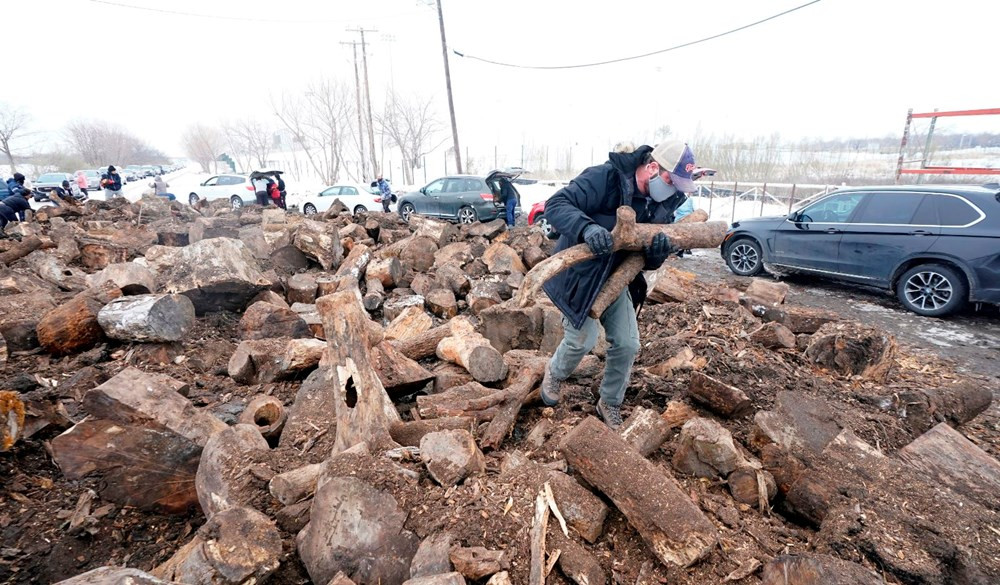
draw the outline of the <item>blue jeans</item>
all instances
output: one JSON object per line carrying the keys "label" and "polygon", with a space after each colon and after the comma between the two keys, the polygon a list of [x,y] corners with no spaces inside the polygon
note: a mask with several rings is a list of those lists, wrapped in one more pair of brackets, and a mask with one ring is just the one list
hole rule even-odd
{"label": "blue jeans", "polygon": [[515,198],[512,197],[507,200],[505,205],[506,209],[506,222],[508,226],[515,226],[515,211],[517,203]]}
{"label": "blue jeans", "polygon": [[[622,403],[634,361],[640,347],[636,313],[627,289],[612,303],[600,318],[609,347],[607,353],[604,377],[600,387],[600,398],[608,405],[618,406]],[[563,320],[564,336],[549,363],[550,374],[559,380],[564,380],[570,376],[585,355],[591,351],[596,343],[599,333],[597,320],[588,317],[580,329],[575,329],[564,315]]]}

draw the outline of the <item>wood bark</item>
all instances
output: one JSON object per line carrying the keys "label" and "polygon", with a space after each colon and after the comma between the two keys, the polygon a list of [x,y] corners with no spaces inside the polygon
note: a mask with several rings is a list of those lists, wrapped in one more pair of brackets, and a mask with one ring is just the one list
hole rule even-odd
{"label": "wood bark", "polygon": [[121,290],[109,284],[99,289],[89,289],[78,294],[69,301],[45,314],[37,325],[36,330],[39,343],[48,352],[55,355],[64,355],[89,349],[105,339],[105,334],[98,321],[98,314],[104,305],[121,294]]}
{"label": "wood bark", "polygon": [[183,295],[138,295],[122,297],[113,300],[102,308],[98,314],[98,322],[109,338],[126,341],[151,342],[167,342],[178,341],[187,336],[195,322],[195,308],[189,298]]}
{"label": "wood bark", "polygon": [[498,406],[509,396],[505,391],[488,388],[475,381],[437,394],[417,396],[417,406],[419,415],[422,419],[431,420],[444,417],[462,417],[473,418],[479,422],[492,419]]}
{"label": "wood bark", "polygon": [[411,306],[403,310],[385,329],[385,339],[397,341],[401,342],[405,340],[410,339],[431,329],[433,322],[432,318],[424,311],[423,307]]}
{"label": "wood bark", "polygon": [[462,366],[467,369],[478,382],[495,382],[503,379],[507,373],[507,367],[500,353],[492,347],[487,339],[475,331],[471,323],[463,319],[452,319],[451,324],[451,335],[441,340],[436,349],[436,353],[439,358]]}
{"label": "wood bark", "polygon": [[[624,206],[618,209],[617,222],[612,232],[614,251],[630,250],[640,251],[650,244],[654,236],[659,233],[665,233],[670,239],[673,246],[683,249],[704,248],[717,248],[722,242],[728,227],[725,222],[712,222],[681,224],[636,224],[634,209]],[[567,249],[539,263],[526,275],[518,294],[518,303],[524,307],[534,299],[543,283],[555,275],[573,266],[594,258],[594,255],[586,244],[580,244]]]}
{"label": "wood bark", "polygon": [[458,229],[452,224],[448,222],[436,220],[415,215],[410,219],[409,223],[410,227],[414,229],[415,236],[429,237],[440,247],[447,245],[453,239],[458,235]]}
{"label": "wood bark", "polygon": [[563,438],[560,448],[568,462],[593,486],[609,497],[648,544],[655,556],[667,565],[687,567],[706,557],[715,547],[718,541],[718,534],[714,526],[687,496],[674,478],[630,448],[617,434],[595,418],[588,417]]}
{"label": "wood bark", "polygon": [[389,430],[393,424],[400,421],[397,411],[372,365],[369,346],[365,334],[365,322],[370,321],[361,304],[360,292],[355,289],[342,291],[318,299],[317,308],[323,319],[330,350],[330,362],[337,372],[334,387],[337,422],[334,452],[338,453],[363,442],[372,450],[399,446],[391,438]]}
{"label": "wood bark", "polygon": [[296,393],[294,400],[288,411],[288,416],[279,440],[279,448],[291,448],[304,452],[314,447],[318,452],[330,452],[335,437],[336,411],[333,389],[334,374],[331,366],[321,363],[320,367],[312,372],[303,382]]}
{"label": "wood bark", "polygon": [[894,336],[880,329],[853,322],[824,324],[812,337],[805,352],[806,359],[814,364],[833,370],[845,375],[857,375],[882,383],[886,382],[895,359],[897,345]]}
{"label": "wood bark", "polygon": [[302,316],[288,308],[261,301],[259,301],[247,308],[240,320],[237,330],[240,339],[248,340],[261,339],[269,339],[281,337],[294,338],[307,338],[312,337],[312,333]]}
{"label": "wood bark", "polygon": [[402,266],[399,259],[394,257],[372,260],[369,264],[365,274],[368,279],[378,279],[385,288],[391,288],[395,287],[401,278],[403,273]]}
{"label": "wood bark", "polygon": [[251,472],[270,458],[269,446],[255,424],[237,424],[226,428],[209,438],[202,453],[195,478],[195,483],[201,508],[206,517],[210,518],[217,513],[239,506],[252,506],[263,492]]}
{"label": "wood bark", "polygon": [[1000,501],[996,498],[1000,491],[1000,462],[970,441],[960,433],[943,422],[902,448],[899,453],[902,459],[920,472],[933,479],[937,484],[942,485],[989,508],[1000,509]]}
{"label": "wood bark", "polygon": [[694,400],[704,405],[715,413],[728,418],[737,418],[749,414],[753,409],[752,403],[742,390],[733,386],[724,383],[699,372],[692,372],[688,391],[688,395]]}
{"label": "wood bark", "polygon": [[381,281],[376,278],[368,278],[366,281],[366,291],[363,300],[363,305],[367,311],[372,312],[376,310],[382,305],[385,296],[384,287]]}
{"label": "wood bark", "polygon": [[611,275],[605,283],[595,300],[588,314],[592,319],[600,319],[605,311],[622,293],[636,277],[640,275],[645,265],[645,255],[641,253],[630,253],[623,262]]}
{"label": "wood bark", "polygon": [[558,559],[558,566],[561,572],[578,585],[606,585],[607,577],[599,562],[587,549],[572,539],[565,536],[558,530],[553,530],[549,536],[551,549],[560,551]]}
{"label": "wood bark", "polygon": [[765,304],[775,306],[782,304],[790,288],[788,284],[762,278],[754,278],[748,287],[745,294],[754,299]]}
{"label": "wood bark", "polygon": [[529,585],[544,585],[546,578],[545,570],[546,558],[546,537],[550,512],[549,505],[543,490],[536,496],[533,520],[529,533],[530,553],[529,578]]}
{"label": "wood bark", "polygon": [[451,322],[446,323],[413,336],[395,341],[394,344],[401,353],[414,360],[418,360],[433,356],[440,342],[451,335]]}
{"label": "wood bark", "polygon": [[390,429],[390,433],[393,439],[402,446],[418,447],[423,436],[432,432],[447,430],[469,429],[474,428],[475,418],[467,416],[454,416],[422,420],[410,421],[395,423]]}
{"label": "wood bark", "polygon": [[825,555],[807,554],[783,555],[776,557],[765,566],[761,573],[761,585],[881,585],[886,582],[881,576],[858,564]]}
{"label": "wood bark", "polygon": [[434,375],[415,361],[405,356],[388,341],[383,341],[372,348],[370,355],[371,363],[384,387],[390,397],[402,397],[420,390],[433,380]]}
{"label": "wood bark", "polygon": [[61,290],[75,292],[88,288],[88,281],[87,274],[80,270],[66,266],[55,254],[43,251],[38,251],[25,257],[25,263],[29,265],[31,270],[44,280],[56,286]]}
{"label": "wood bark", "polygon": [[9,265],[34,251],[42,248],[43,244],[42,240],[36,236],[27,236],[12,248],[0,254],[0,264]]}
{"label": "wood bark", "polygon": [[37,327],[38,323],[43,316],[56,308],[55,300],[48,293],[40,291],[0,296],[0,333],[5,341],[9,352],[31,350],[38,347]]}
{"label": "wood bark", "polygon": [[676,224],[697,223],[707,222],[709,218],[708,212],[702,209],[698,209],[693,212],[683,217],[675,222]]}
{"label": "wood bark", "polygon": [[318,261],[324,270],[331,270],[339,267],[343,259],[343,250],[339,235],[334,225],[307,219],[299,223],[293,242],[294,246],[307,255]]}

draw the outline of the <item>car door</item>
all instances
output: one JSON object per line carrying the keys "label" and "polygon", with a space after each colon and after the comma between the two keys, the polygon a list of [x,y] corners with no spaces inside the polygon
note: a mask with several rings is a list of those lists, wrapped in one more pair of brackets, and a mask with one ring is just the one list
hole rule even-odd
{"label": "car door", "polygon": [[341,188],[340,197],[341,201],[353,212],[354,209],[360,205],[367,209],[371,206],[361,198],[357,188],[352,186],[344,186]]}
{"label": "car door", "polygon": [[196,192],[201,199],[210,200],[217,198],[218,194],[220,176],[212,176],[200,186]]}
{"label": "car door", "polygon": [[937,225],[923,223],[924,219],[914,218],[925,197],[925,193],[907,192],[871,192],[850,221],[842,225],[842,236],[840,246],[840,272],[861,281],[882,285],[887,285],[895,268],[905,258],[928,250],[941,232]]}
{"label": "car door", "polygon": [[444,178],[433,181],[421,190],[422,196],[413,199],[414,206],[417,212],[429,216],[441,216],[441,199],[448,179]]}
{"label": "car door", "polygon": [[320,192],[317,198],[318,199],[314,205],[319,212],[323,212],[329,209],[335,199],[339,197],[341,186],[332,186]]}
{"label": "car door", "polygon": [[457,210],[464,204],[463,196],[464,178],[447,178],[443,189],[438,199],[439,211],[439,216],[451,219],[457,217]]}
{"label": "car door", "polygon": [[839,273],[839,247],[842,237],[842,226],[848,222],[866,196],[865,192],[849,192],[830,195],[806,207],[781,223],[775,232],[774,246],[771,263],[796,268],[827,273]]}

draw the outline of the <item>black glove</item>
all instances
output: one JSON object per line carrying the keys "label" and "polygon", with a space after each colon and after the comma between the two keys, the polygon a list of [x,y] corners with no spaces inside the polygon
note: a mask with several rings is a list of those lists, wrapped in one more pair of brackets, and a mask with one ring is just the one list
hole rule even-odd
{"label": "black glove", "polygon": [[666,234],[658,233],[654,237],[650,245],[645,248],[646,263],[645,270],[656,270],[661,266],[671,252],[671,247],[669,238]]}
{"label": "black glove", "polygon": [[589,224],[583,231],[583,238],[586,243],[594,254],[598,256],[604,256],[612,253],[613,243],[612,236],[608,230],[596,224]]}

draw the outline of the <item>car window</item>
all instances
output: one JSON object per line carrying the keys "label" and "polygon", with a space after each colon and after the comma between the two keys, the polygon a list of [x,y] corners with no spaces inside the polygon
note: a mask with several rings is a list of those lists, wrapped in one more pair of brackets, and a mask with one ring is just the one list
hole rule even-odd
{"label": "car window", "polygon": [[59,182],[65,178],[61,175],[48,173],[50,174],[44,174],[39,177],[35,182],[43,182],[47,183],[52,182]]}
{"label": "car window", "polygon": [[482,184],[480,180],[476,179],[466,179],[464,183],[463,191],[471,192],[474,191],[482,191]]}
{"label": "car window", "polygon": [[341,195],[359,195],[359,194],[358,190],[354,187],[347,186],[349,187],[343,187],[341,191]]}
{"label": "car window", "polygon": [[883,193],[870,196],[866,204],[856,217],[852,218],[852,223],[875,224],[905,225],[910,223],[924,196],[922,193]]}
{"label": "car window", "polygon": [[828,197],[802,210],[799,215],[799,222],[846,223],[852,214],[866,195],[865,193],[845,193]]}
{"label": "car window", "polygon": [[437,194],[443,192],[445,184],[445,179],[439,179],[434,181],[425,187],[424,191],[428,194]]}
{"label": "car window", "polygon": [[340,191],[340,187],[330,187],[320,193],[320,196],[334,196],[339,195]]}
{"label": "car window", "polygon": [[945,195],[929,194],[924,198],[913,219],[913,223],[919,225],[936,225],[948,227],[956,227],[968,225],[980,218],[980,213],[962,198]]}
{"label": "car window", "polygon": [[205,182],[205,186],[215,186],[219,184],[219,181],[220,177],[213,177],[211,178]]}

